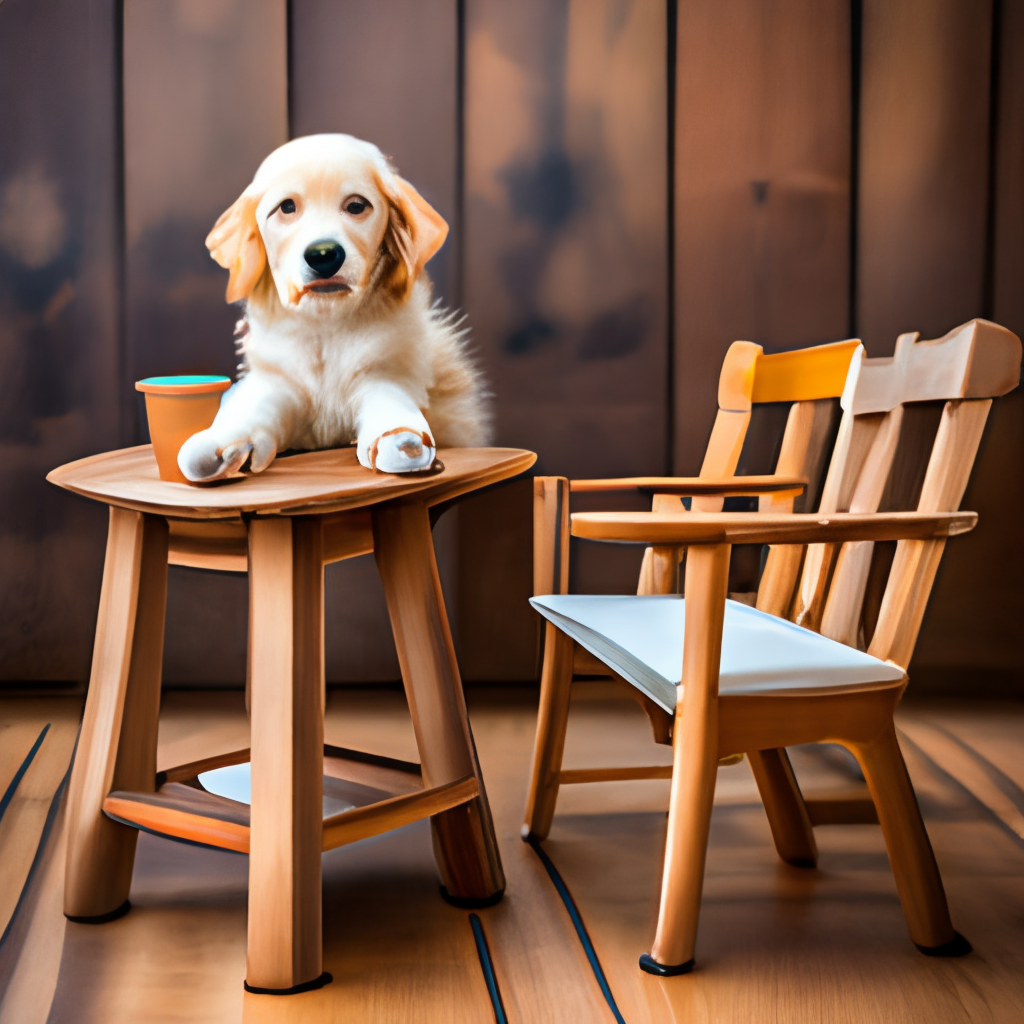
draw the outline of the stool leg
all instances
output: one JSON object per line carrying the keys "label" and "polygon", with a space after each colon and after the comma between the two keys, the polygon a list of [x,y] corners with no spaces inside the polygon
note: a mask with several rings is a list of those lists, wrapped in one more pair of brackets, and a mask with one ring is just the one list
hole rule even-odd
{"label": "stool leg", "polygon": [[251,762],[252,784],[249,864],[247,990],[285,992],[320,986],[331,979],[322,974],[321,886],[323,732],[321,689],[323,649],[323,570],[320,520],[316,517],[256,518],[249,527],[249,563],[251,642]]}
{"label": "stool leg", "polygon": [[126,911],[138,831],[103,816],[102,802],[112,789],[152,792],[154,788],[166,593],[168,529],[164,519],[112,506],[88,697],[69,790],[67,825],[68,842],[65,881],[64,913],[71,919],[100,922]]}
{"label": "stool leg", "polygon": [[474,774],[481,793],[470,802],[432,817],[435,853],[446,893],[453,902],[480,905],[500,899],[505,883],[490,812],[478,764],[438,575],[427,508],[423,505],[392,503],[373,510],[374,553],[385,590],[393,632],[427,787],[440,785]]}

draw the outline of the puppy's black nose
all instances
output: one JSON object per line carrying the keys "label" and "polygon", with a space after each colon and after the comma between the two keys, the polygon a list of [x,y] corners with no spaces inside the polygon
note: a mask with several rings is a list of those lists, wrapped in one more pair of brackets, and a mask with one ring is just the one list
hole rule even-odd
{"label": "puppy's black nose", "polygon": [[345,259],[345,252],[341,245],[332,240],[321,240],[311,244],[304,252],[304,260],[317,276],[324,279],[332,277],[340,268],[343,264]]}

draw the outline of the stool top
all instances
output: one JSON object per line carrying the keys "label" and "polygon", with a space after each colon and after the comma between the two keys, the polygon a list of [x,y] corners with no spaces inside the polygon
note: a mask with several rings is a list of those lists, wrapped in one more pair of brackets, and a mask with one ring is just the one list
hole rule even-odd
{"label": "stool top", "polygon": [[172,517],[192,519],[238,518],[242,513],[269,514],[317,514],[366,506],[398,498],[414,497],[432,505],[519,474],[532,466],[537,456],[526,450],[502,448],[453,448],[437,450],[444,469],[401,475],[377,473],[358,464],[353,447],[299,453],[277,458],[265,472],[209,485],[191,485],[160,480],[151,444],[86,457],[50,471],[46,480],[60,487],[107,504]]}

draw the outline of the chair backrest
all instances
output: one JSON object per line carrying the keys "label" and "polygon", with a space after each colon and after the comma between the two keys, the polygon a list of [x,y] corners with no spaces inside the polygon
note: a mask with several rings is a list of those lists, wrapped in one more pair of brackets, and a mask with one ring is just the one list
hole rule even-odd
{"label": "chair backrest", "polygon": [[[969,479],[992,399],[1015,388],[1020,378],[1021,342],[1011,331],[978,318],[933,341],[919,341],[917,333],[900,335],[892,359],[864,359],[858,354],[851,365],[850,384],[841,400],[843,414],[817,512],[873,512],[901,501],[923,512],[957,511]],[[758,592],[757,606],[853,646],[866,646],[870,653],[908,667],[945,541],[899,541],[890,565],[872,542],[771,549]],[[918,403],[942,403],[936,431],[907,410]],[[866,610],[877,612],[874,623],[865,615],[867,598],[881,598]]]}
{"label": "chair backrest", "polygon": [[[727,351],[719,378],[717,415],[698,477],[712,480],[735,476],[755,405],[791,402],[775,470],[778,475],[814,480],[827,454],[826,449],[830,436],[829,424],[835,399],[842,397],[854,362],[859,361],[863,351],[860,341],[855,339],[767,355],[759,344],[736,340]],[[678,589],[678,569],[682,551],[679,547],[647,548],[641,569],[637,592],[641,594],[672,593]],[[795,493],[781,492],[761,498],[758,507],[775,511],[792,511]],[[653,512],[679,511],[680,496],[654,493],[650,504]],[[690,500],[693,511],[713,512],[722,510],[723,498],[696,495]]]}
{"label": "chair backrest", "polygon": [[[851,365],[862,349],[859,340],[847,340],[783,353],[765,354],[761,346],[740,340],[731,345],[723,362],[718,389],[718,412],[699,475],[708,478],[731,476],[735,473],[746,437],[754,406],[763,403],[792,403],[782,441],[775,473],[803,477],[820,452],[816,445],[824,443],[823,416],[828,414],[821,401],[843,396]],[[692,508],[703,511],[718,511],[722,499],[695,498]],[[793,502],[791,496],[767,498],[767,503],[778,512]]]}

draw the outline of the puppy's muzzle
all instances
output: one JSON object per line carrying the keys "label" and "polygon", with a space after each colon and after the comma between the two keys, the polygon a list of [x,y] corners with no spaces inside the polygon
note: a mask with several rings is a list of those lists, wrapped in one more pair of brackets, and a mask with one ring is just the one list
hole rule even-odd
{"label": "puppy's muzzle", "polygon": [[345,262],[345,252],[341,245],[335,241],[329,239],[317,241],[308,246],[304,253],[304,259],[318,279],[327,279],[333,277]]}

